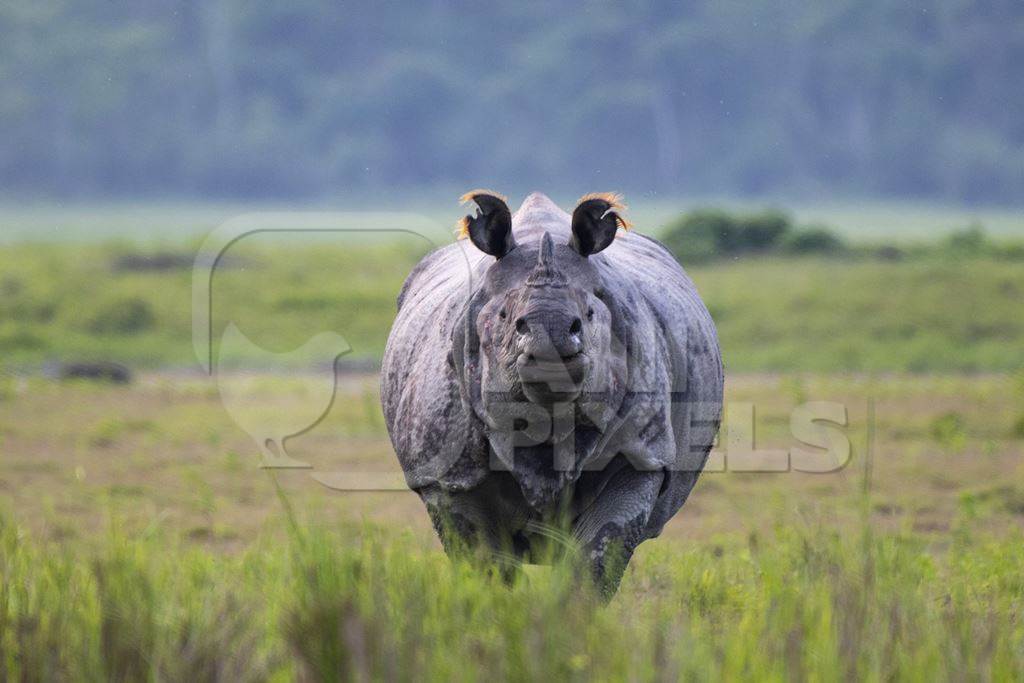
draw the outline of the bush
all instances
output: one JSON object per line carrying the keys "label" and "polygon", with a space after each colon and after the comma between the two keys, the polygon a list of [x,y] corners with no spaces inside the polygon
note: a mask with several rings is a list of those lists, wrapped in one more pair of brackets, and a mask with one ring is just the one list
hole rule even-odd
{"label": "bush", "polygon": [[960,254],[968,254],[975,255],[983,253],[989,247],[989,243],[983,227],[979,224],[974,224],[964,229],[952,233],[944,240],[943,245],[947,250]]}
{"label": "bush", "polygon": [[783,243],[783,247],[786,251],[796,254],[836,254],[845,251],[847,245],[839,236],[826,228],[819,226],[813,226],[788,234]]}
{"label": "bush", "polygon": [[786,214],[776,211],[766,211],[747,215],[733,214],[720,209],[707,208],[695,210],[683,215],[667,227],[663,236],[664,245],[683,263],[696,263],[738,254],[762,252],[774,249],[791,230],[791,221]]}
{"label": "bush", "polygon": [[667,248],[682,262],[699,262],[709,260],[721,255],[721,244],[726,241],[735,229],[735,223],[732,217],[724,211],[713,209],[700,209],[681,216],[668,226],[663,236],[663,241]]}
{"label": "bush", "polygon": [[140,298],[133,297],[110,302],[102,306],[90,319],[88,325],[89,331],[99,334],[118,334],[127,335],[136,334],[150,329],[155,325],[156,317],[149,303]]}
{"label": "bush", "polygon": [[959,259],[967,258],[988,257],[1009,261],[1019,261],[1024,260],[1024,242],[1019,241],[1001,240],[996,241],[990,238],[981,224],[975,223],[965,228],[952,232],[930,249],[932,253],[949,256]]}
{"label": "bush", "polygon": [[791,230],[791,220],[785,213],[775,210],[766,210],[759,213],[738,217],[733,247],[734,251],[765,251],[776,247]]}

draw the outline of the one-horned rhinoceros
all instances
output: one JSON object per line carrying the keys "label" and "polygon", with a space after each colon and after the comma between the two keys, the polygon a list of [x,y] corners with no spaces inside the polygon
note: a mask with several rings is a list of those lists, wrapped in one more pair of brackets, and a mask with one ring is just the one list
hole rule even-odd
{"label": "one-horned rhinoceros", "polygon": [[501,562],[536,561],[551,548],[550,538],[571,534],[601,591],[608,597],[616,591],[625,566],[638,543],[657,536],[686,500],[703,467],[719,425],[724,374],[714,324],[689,277],[658,241],[629,231],[617,195],[599,194],[582,198],[570,217],[543,194],[532,193],[513,216],[500,195],[476,190],[462,198],[476,203],[476,214],[462,219],[462,240],[431,252],[415,267],[402,288],[383,363],[382,400],[388,431],[409,485],[422,498],[446,550],[475,547]]}

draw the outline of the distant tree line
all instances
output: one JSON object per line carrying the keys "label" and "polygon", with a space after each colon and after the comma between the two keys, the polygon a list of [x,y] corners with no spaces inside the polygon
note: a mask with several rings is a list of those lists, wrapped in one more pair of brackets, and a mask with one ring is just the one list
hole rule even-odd
{"label": "distant tree line", "polygon": [[683,264],[694,264],[721,258],[764,253],[815,254],[839,254],[847,251],[847,244],[838,234],[823,226],[796,227],[788,214],[775,210],[742,214],[714,208],[692,210],[667,225],[662,237],[663,242]]}
{"label": "distant tree line", "polygon": [[949,0],[924,4],[893,0],[840,0],[825,3],[733,2],[507,2],[499,5],[437,0],[414,7],[404,3],[334,3],[321,0],[268,4],[238,0],[118,2],[107,0],[6,0],[0,10],[0,181],[6,194],[267,196],[300,197],[393,188],[491,185],[571,193],[605,188],[673,195],[707,193],[892,195],[1017,203],[1024,198],[1024,5],[1019,0]]}
{"label": "distant tree line", "polygon": [[1024,240],[992,240],[979,223],[952,232],[939,240],[924,242],[865,242],[851,243],[830,228],[821,224],[799,225],[786,212],[770,209],[757,212],[741,213],[713,207],[696,209],[682,214],[666,226],[660,240],[685,267],[723,259],[763,255],[778,256],[823,256],[837,258],[873,258],[892,261],[908,258],[934,257],[959,259],[985,257],[1003,260],[1024,261]]}

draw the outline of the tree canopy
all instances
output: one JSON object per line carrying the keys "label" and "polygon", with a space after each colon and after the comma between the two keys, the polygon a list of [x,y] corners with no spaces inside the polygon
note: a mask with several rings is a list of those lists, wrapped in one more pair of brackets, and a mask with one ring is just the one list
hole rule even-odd
{"label": "tree canopy", "polygon": [[896,0],[839,0],[823,3],[721,0],[577,3],[524,1],[499,5],[440,0],[419,5],[298,0],[273,6],[239,0],[118,2],[107,0],[7,0],[0,9],[0,180],[7,192],[76,195],[312,196],[396,187],[491,186],[573,192],[609,188],[674,196],[691,193],[884,195],[1011,203],[1024,199],[1024,5],[1017,0],[946,0],[922,5]]}

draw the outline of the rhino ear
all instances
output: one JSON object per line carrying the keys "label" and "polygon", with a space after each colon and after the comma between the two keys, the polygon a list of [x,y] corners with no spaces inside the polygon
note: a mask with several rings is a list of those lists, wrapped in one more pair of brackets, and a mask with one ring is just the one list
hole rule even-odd
{"label": "rhino ear", "polygon": [[511,214],[504,197],[486,190],[474,190],[462,196],[461,200],[463,204],[473,201],[477,206],[475,216],[465,216],[459,223],[459,238],[469,237],[473,244],[482,251],[499,259],[503,257],[516,246],[512,233]]}
{"label": "rhino ear", "polygon": [[569,245],[584,257],[600,252],[611,244],[618,228],[628,229],[631,225],[621,214],[626,208],[618,194],[612,193],[598,193],[584,196],[580,200],[572,215],[572,239]]}

